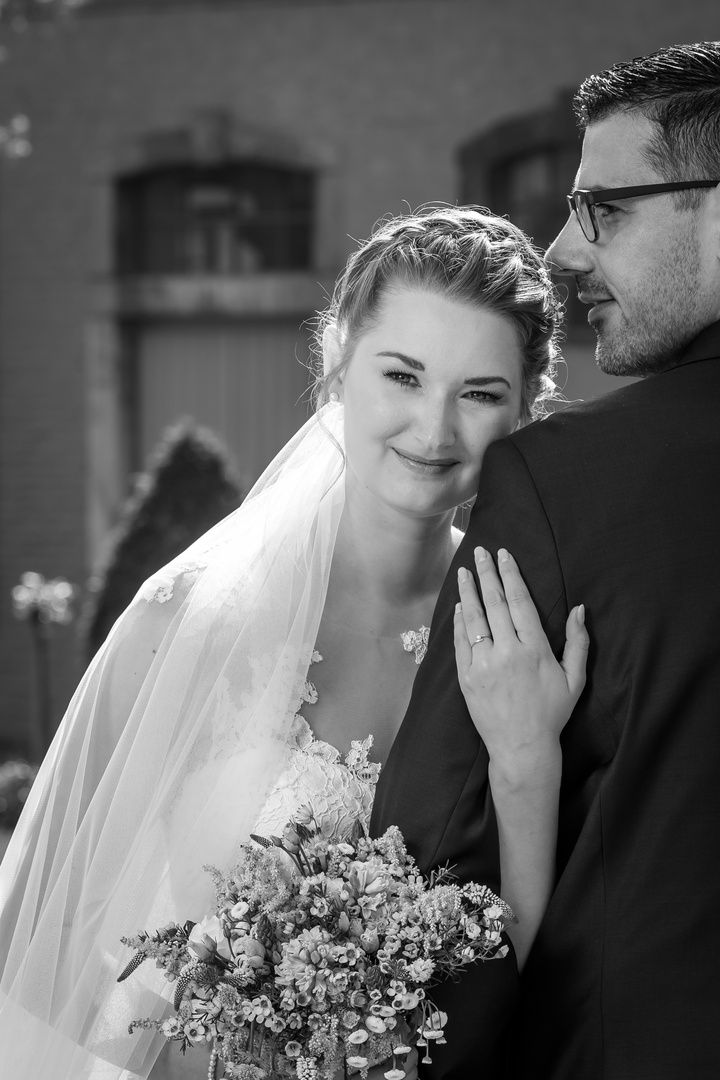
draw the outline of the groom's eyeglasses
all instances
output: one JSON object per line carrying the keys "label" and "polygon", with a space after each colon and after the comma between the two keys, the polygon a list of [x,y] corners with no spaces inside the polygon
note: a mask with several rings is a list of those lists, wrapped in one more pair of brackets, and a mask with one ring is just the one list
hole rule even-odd
{"label": "groom's eyeglasses", "polygon": [[674,191],[714,187],[718,185],[719,180],[704,180],[662,183],[611,189],[598,189],[594,190],[576,189],[570,194],[566,196],[570,210],[575,213],[585,237],[591,243],[597,242],[600,235],[600,223],[597,217],[597,206],[603,203]]}

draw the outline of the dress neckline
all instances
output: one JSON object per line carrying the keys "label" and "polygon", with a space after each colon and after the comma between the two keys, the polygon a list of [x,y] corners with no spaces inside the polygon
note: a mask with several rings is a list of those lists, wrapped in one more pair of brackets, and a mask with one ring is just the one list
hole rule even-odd
{"label": "dress neckline", "polygon": [[[307,752],[311,743],[315,753],[321,748],[325,748],[334,756],[334,760],[339,760],[344,756],[334,745],[324,740],[317,739],[307,718],[303,716],[300,710],[303,704],[315,705],[318,700],[318,692],[308,673],[301,691],[301,704],[294,718],[295,725],[294,734],[297,749]],[[414,653],[417,666],[421,663],[427,651],[429,636],[429,627],[422,625],[416,630],[409,630],[387,638],[389,640],[401,639],[404,651]],[[361,768],[368,769],[372,772],[377,768],[377,772],[372,777],[372,782],[376,784],[381,765],[368,762],[368,755],[373,743],[373,736],[370,732],[368,739],[360,742],[352,741],[350,754],[345,756],[345,765],[350,765],[350,755],[362,753]],[[310,667],[323,661],[323,655],[315,647],[310,654]]]}
{"label": "dress neckline", "polygon": [[369,640],[395,642],[401,640],[404,651],[415,653],[415,662],[419,665],[423,660],[427,650],[430,628],[423,624],[417,629],[402,631],[387,635],[373,633],[357,629],[338,622],[328,617],[326,623],[353,635]]}

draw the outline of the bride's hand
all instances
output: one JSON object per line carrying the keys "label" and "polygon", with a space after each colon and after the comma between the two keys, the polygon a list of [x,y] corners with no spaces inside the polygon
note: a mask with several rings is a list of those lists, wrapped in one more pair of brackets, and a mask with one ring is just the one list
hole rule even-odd
{"label": "bride's hand", "polygon": [[458,570],[460,601],[455,611],[454,636],[459,681],[472,719],[487,748],[493,767],[514,778],[528,775],[544,759],[556,758],[559,753],[559,737],[584,687],[589,638],[585,628],[583,604],[572,609],[567,620],[565,649],[559,662],[553,654],[534,605],[513,557],[502,548],[498,553],[498,571],[486,550],[475,548],[475,562],[482,595],[481,605],[472,575],[465,569]]}

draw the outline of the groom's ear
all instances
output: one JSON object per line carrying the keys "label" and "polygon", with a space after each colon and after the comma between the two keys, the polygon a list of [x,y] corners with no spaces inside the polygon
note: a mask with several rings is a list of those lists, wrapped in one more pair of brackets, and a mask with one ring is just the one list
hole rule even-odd
{"label": "groom's ear", "polygon": [[337,393],[342,401],[343,387],[342,373],[333,378],[333,374],[341,363],[343,351],[337,326],[335,323],[329,323],[324,327],[322,339],[323,363],[323,374],[328,379],[327,388]]}

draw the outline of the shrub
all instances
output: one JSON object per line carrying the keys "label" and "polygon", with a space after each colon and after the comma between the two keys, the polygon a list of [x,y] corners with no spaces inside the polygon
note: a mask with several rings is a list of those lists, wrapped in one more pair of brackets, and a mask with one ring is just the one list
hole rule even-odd
{"label": "shrub", "polygon": [[226,451],[210,431],[196,427],[192,421],[184,420],[166,431],[145,472],[137,479],[134,490],[124,509],[104,565],[88,584],[89,596],[84,615],[82,631],[86,639],[88,659],[97,651],[117,618],[128,604],[144,581],[240,504],[242,500],[241,488]]}
{"label": "shrub", "polygon": [[9,760],[0,765],[0,829],[12,829],[17,822],[37,772],[37,767],[22,760]]}

